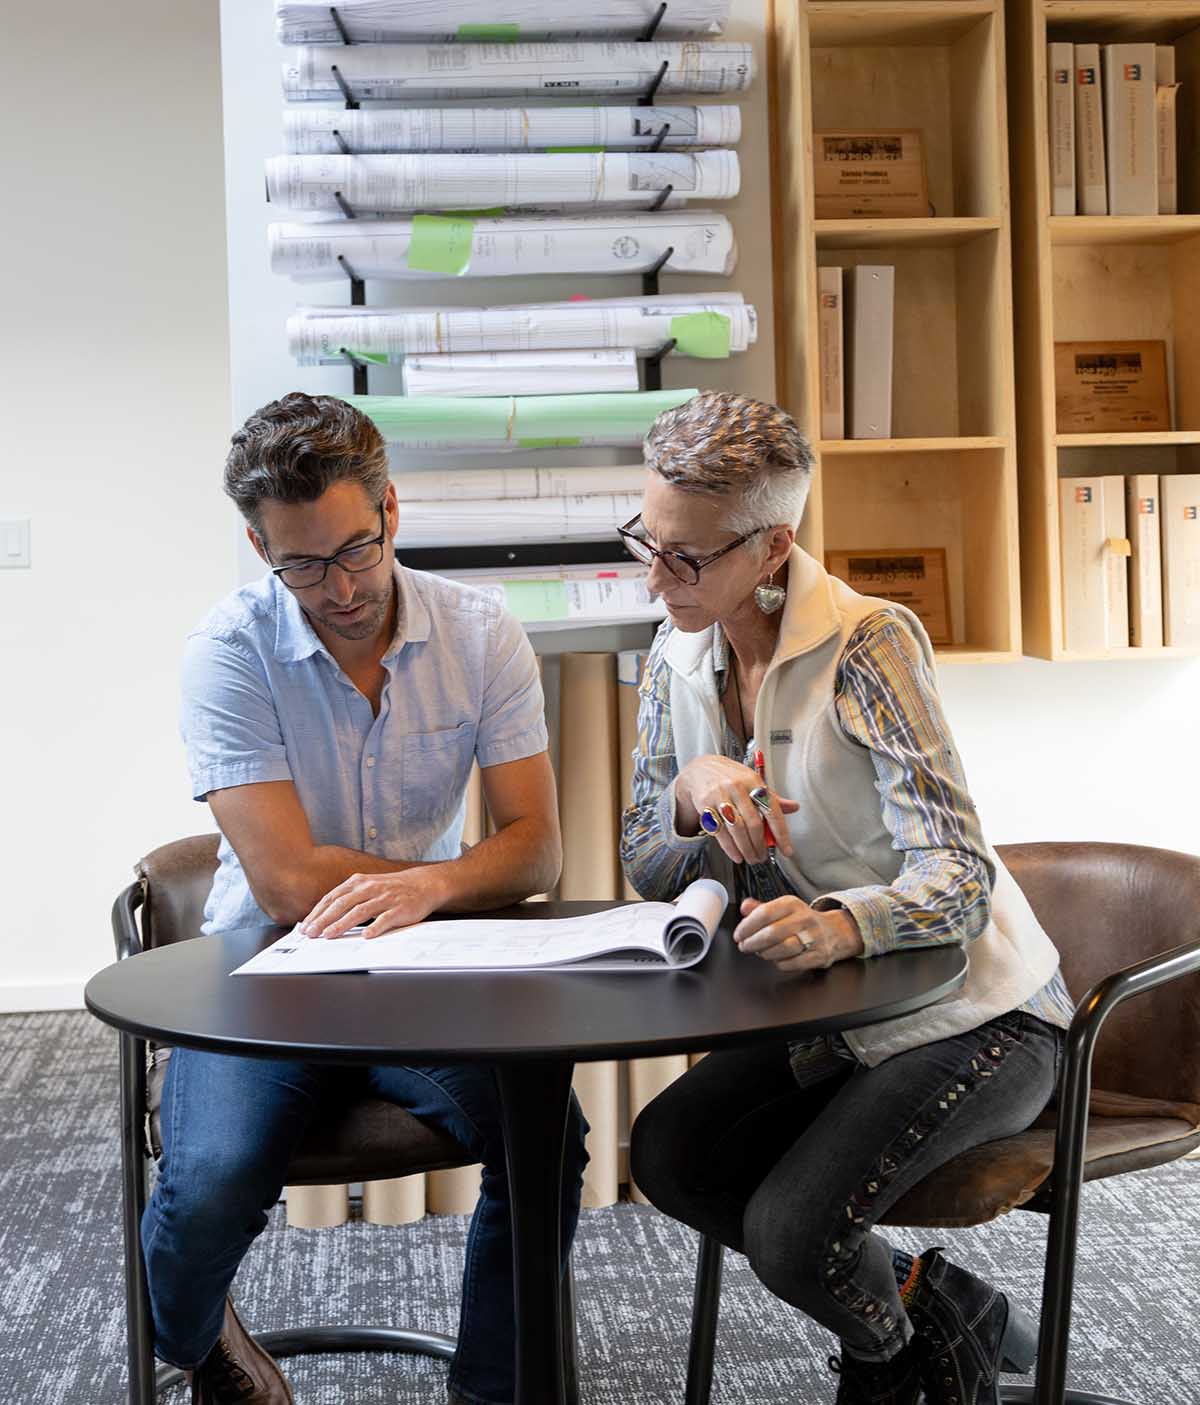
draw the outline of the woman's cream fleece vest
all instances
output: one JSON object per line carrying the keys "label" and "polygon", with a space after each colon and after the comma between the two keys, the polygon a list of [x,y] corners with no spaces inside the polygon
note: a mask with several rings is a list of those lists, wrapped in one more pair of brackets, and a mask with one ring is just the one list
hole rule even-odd
{"label": "woman's cream fleece vest", "polygon": [[[880,608],[880,601],[857,594],[795,546],[789,559],[788,591],[777,648],[756,702],[754,728],[765,755],[767,785],[801,806],[788,820],[794,858],[777,857],[797,893],[805,899],[860,886],[892,883],[903,862],[882,819],[876,776],[869,751],[843,734],[835,711],[834,686],[837,664],[857,625]],[[1014,880],[992,851],[996,869],[991,918],[983,932],[968,944],[969,968],[964,985],[926,1010],[845,1032],[845,1040],[864,1063],[871,1067],[899,1052],[966,1031],[1025,1002],[1053,977],[1059,956]],[[680,768],[699,755],[721,753],[722,724],[712,656],[713,630],[692,634],[673,630],[664,654],[671,669],[670,699],[676,756]],[[923,628],[913,614],[895,605],[907,617],[932,669],[932,651]],[[731,867],[713,840],[718,877]]]}

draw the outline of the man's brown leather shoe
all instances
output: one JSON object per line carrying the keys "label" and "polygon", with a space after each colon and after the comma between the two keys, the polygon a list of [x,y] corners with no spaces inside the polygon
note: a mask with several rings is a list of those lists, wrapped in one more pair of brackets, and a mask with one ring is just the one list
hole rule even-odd
{"label": "man's brown leather shoe", "polygon": [[231,1299],[227,1298],[221,1336],[205,1359],[193,1372],[189,1372],[192,1405],[294,1405],[294,1398],[289,1384],[276,1362],[248,1334],[238,1318]]}

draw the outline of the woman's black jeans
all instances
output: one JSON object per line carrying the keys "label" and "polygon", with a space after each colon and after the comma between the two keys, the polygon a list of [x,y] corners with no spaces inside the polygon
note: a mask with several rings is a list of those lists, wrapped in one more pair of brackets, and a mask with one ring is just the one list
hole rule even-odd
{"label": "woman's black jeans", "polygon": [[871,1069],[833,1053],[805,1068],[806,1087],[792,1074],[786,1045],[772,1044],[708,1055],[643,1109],[631,1133],[631,1170],[638,1185],[658,1208],[747,1256],[756,1275],[771,1291],[835,1333],[853,1355],[876,1361],[890,1359],[914,1333],[899,1296],[889,1245],[874,1227],[895,1202],[938,1167],[972,1146],[1017,1134],[1029,1126],[1054,1095],[1063,1032],[1024,1012],[1010,1012],[971,1031],[893,1056]]}

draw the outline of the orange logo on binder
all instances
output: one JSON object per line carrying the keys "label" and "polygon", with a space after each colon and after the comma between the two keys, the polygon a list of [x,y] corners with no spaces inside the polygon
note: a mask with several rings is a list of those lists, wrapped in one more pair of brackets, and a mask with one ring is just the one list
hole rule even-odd
{"label": "orange logo on binder", "polygon": [[1080,67],[1077,71],[1077,80],[1080,85],[1095,85],[1095,71],[1094,67]]}
{"label": "orange logo on binder", "polygon": [[1089,487],[1077,487],[1075,490],[1075,502],[1089,505],[1092,501],[1092,489]]}
{"label": "orange logo on binder", "polygon": [[1185,520],[1197,520],[1200,515],[1200,509],[1195,505],[1188,505],[1183,508],[1183,515]]}
{"label": "orange logo on binder", "polygon": [[1140,81],[1142,76],[1142,68],[1140,64],[1135,63],[1124,65],[1124,78],[1128,81]]}
{"label": "orange logo on binder", "polygon": [[1069,70],[1065,69],[1054,69],[1054,82],[1061,84],[1066,84],[1069,80]]}
{"label": "orange logo on binder", "polygon": [[1139,514],[1144,515],[1153,515],[1155,511],[1155,499],[1151,497],[1147,497],[1138,499],[1138,506]]}

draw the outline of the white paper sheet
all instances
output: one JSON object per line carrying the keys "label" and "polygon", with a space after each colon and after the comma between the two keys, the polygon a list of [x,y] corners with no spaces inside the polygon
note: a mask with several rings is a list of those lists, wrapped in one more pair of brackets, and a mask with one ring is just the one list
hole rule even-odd
{"label": "white paper sheet", "polygon": [[[471,37],[480,27],[486,31],[503,30],[523,39],[638,38],[655,18],[659,0],[607,0],[582,7],[564,0],[505,0],[499,7],[491,0],[341,0],[336,9],[351,42],[362,44],[389,42],[448,42]],[[342,38],[327,5],[318,0],[275,0],[277,36],[283,44],[337,44]],[[671,0],[656,32],[664,37],[696,37],[721,33],[728,19],[730,0]]]}
{"label": "white paper sheet", "polygon": [[449,468],[442,470],[414,470],[395,473],[392,480],[400,502],[445,502],[452,499],[497,500],[517,498],[575,497],[602,494],[636,494],[644,491],[645,471],[641,465],[629,466],[614,465],[601,467]]}
{"label": "white paper sheet", "polygon": [[637,391],[640,387],[636,356],[632,349],[592,349],[572,351],[536,351],[457,353],[406,356],[402,372],[404,393],[409,396],[466,397]]}
{"label": "white paper sheet", "polygon": [[633,42],[393,44],[299,47],[288,52],[282,66],[283,93],[287,100],[329,102],[344,100],[336,75],[340,73],[355,101],[389,101],[544,95],[567,97],[647,93],[665,61],[669,65],[656,91],[661,96],[680,93],[711,94],[747,91],[754,78],[755,62],[751,45],[721,42],[654,42]]}
{"label": "white paper sheet", "polygon": [[603,207],[636,202],[640,197],[649,202],[669,186],[675,199],[729,199],[739,194],[740,174],[737,152],[725,149],[694,152],[616,153],[529,153],[353,155],[295,155],[267,157],[265,165],[269,201],[292,211],[337,215],[341,210],[338,194],[354,212],[376,214],[398,212],[565,206]]}
{"label": "white paper sheet", "polygon": [[570,970],[681,970],[698,964],[707,954],[729,899],[725,888],[713,879],[701,879],[691,884],[674,904],[635,902],[600,913],[564,919],[451,919],[422,923],[379,937],[348,936],[334,940],[306,938],[296,929],[235,970],[233,974],[308,974],[353,971],[436,971],[527,970],[551,967]]}
{"label": "white paper sheet", "polygon": [[407,502],[402,504],[395,539],[399,552],[406,546],[441,546],[500,543],[518,543],[612,538],[617,556],[621,551],[615,529],[640,512],[642,492],[612,493],[521,499],[452,500],[443,502]]}
{"label": "white paper sheet", "polygon": [[757,339],[755,308],[741,302],[739,293],[661,295],[639,299],[591,299],[566,303],[467,308],[393,308],[301,307],[287,322],[289,352],[300,365],[346,364],[345,352],[383,364],[401,361],[406,354],[427,353],[596,348],[631,348],[649,355],[673,338],[672,320],[699,312],[717,312],[728,317],[730,354],[742,352]]}
{"label": "white paper sheet", "polygon": [[357,109],[322,108],[306,104],[283,109],[284,150],[291,154],[339,154],[346,149],[354,153],[532,151],[566,147],[601,147],[608,151],[639,150],[655,144],[663,132],[661,147],[733,147],[741,137],[741,112],[737,105],[679,106],[630,106],[402,108]]}
{"label": "white paper sheet", "polygon": [[[630,274],[651,269],[670,251],[662,272],[731,275],[736,263],[736,245],[730,221],[722,214],[685,207],[677,211],[605,213],[531,217],[475,217],[468,262],[461,276],[482,277],[551,274]],[[301,281],[347,281],[347,268],[358,278],[376,280],[445,279],[446,273],[409,267],[413,220],[339,220],[269,225],[268,236],[272,272]]]}

